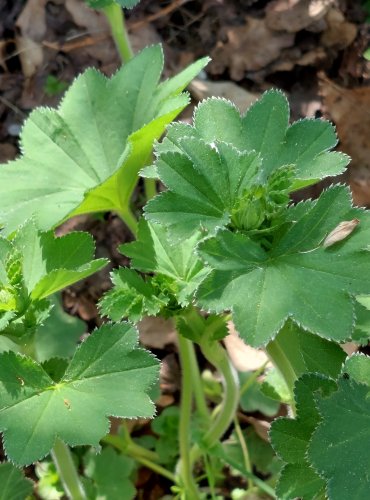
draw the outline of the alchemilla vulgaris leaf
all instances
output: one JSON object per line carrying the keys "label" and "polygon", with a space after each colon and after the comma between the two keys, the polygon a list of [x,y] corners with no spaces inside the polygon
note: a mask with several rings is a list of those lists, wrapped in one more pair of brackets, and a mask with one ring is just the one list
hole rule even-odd
{"label": "alchemilla vulgaris leaf", "polygon": [[18,327],[31,328],[41,323],[48,316],[49,302],[43,300],[58,291],[102,269],[107,263],[106,259],[94,259],[95,246],[93,239],[90,234],[81,232],[70,233],[61,237],[55,237],[52,231],[46,232],[38,231],[32,219],[18,229],[11,241],[0,237],[0,314],[1,330],[5,330],[12,321],[13,335],[17,335],[15,329]]}
{"label": "alchemilla vulgaris leaf", "polygon": [[[335,186],[324,192],[317,201],[304,203],[287,209],[287,220],[291,220],[279,234],[276,243],[273,239],[268,248],[244,234],[224,230],[199,244],[199,254],[213,270],[202,283],[198,291],[199,304],[204,308],[215,312],[232,309],[236,327],[244,339],[253,346],[264,345],[275,336],[289,317],[305,329],[322,337],[340,342],[349,339],[354,329],[355,320],[353,296],[368,292],[370,285],[369,247],[370,229],[370,216],[366,211],[352,208],[349,190],[343,186]],[[347,238],[327,248],[322,245],[323,240],[341,221],[355,219],[360,221],[357,227]]]}
{"label": "alchemilla vulgaris leaf", "polygon": [[317,374],[305,374],[296,382],[294,391],[298,418],[294,419],[284,417],[276,419],[272,424],[270,432],[271,443],[278,455],[285,463],[280,475],[276,490],[279,499],[286,500],[292,500],[298,497],[304,500],[313,500],[321,492],[325,491],[325,482],[312,468],[306,458],[306,453],[312,434],[320,419],[315,403],[315,393],[319,391],[323,394],[327,395],[336,390],[336,385],[334,381]]}
{"label": "alchemilla vulgaris leaf", "polygon": [[175,77],[158,84],[163,65],[163,54],[160,46],[153,46],[145,49],[121,68],[118,72],[109,79],[94,69],[89,69],[76,79],[66,94],[58,109],[40,108],[33,111],[25,123],[21,135],[22,157],[1,167],[0,202],[0,222],[6,233],[10,233],[33,214],[40,229],[50,229],[69,216],[97,211],[126,210],[140,170],[148,160],[154,140],[161,136],[165,128],[187,104],[188,96],[180,93],[209,60],[204,59],[195,63]]}
{"label": "alchemilla vulgaris leaf", "polygon": [[[163,143],[158,145],[156,166],[147,171],[150,176],[157,175],[169,190],[149,202],[146,209],[147,218],[170,226],[176,236],[185,237],[195,228],[201,226],[210,231],[231,223],[235,225],[235,211],[240,209],[240,200],[244,196],[248,205],[249,224],[253,227],[261,223],[253,212],[265,210],[268,217],[279,204],[274,196],[274,187],[264,185],[272,180],[279,170],[284,172],[289,167],[293,173],[285,189],[289,192],[314,183],[323,178],[341,173],[350,160],[346,155],[329,151],[337,142],[335,131],[331,123],[321,120],[300,120],[289,127],[289,108],[285,96],[280,91],[268,91],[242,116],[233,104],[222,99],[209,99],[200,104],[194,115],[194,126],[175,124],[170,127]],[[271,183],[276,185],[276,179]]]}
{"label": "alchemilla vulgaris leaf", "polygon": [[106,324],[94,332],[76,351],[62,378],[57,382],[50,378],[41,365],[29,358],[10,352],[0,354],[0,428],[4,436],[4,445],[8,458],[18,465],[26,465],[42,458],[50,451],[57,436],[70,446],[85,445],[99,446],[99,441],[109,430],[109,416],[129,418],[140,417],[153,417],[155,407],[146,394],[158,377],[159,364],[156,358],[148,352],[138,347],[138,333],[130,324],[118,323],[114,325]]}
{"label": "alchemilla vulgaris leaf", "polygon": [[325,398],[318,398],[317,405],[321,419],[312,437],[308,450],[308,460],[320,475],[327,480],[327,492],[329,500],[345,500],[349,498],[359,500],[368,500],[370,488],[370,479],[369,475],[370,463],[370,358],[363,355],[354,355],[347,360],[343,367],[343,374],[338,381],[338,390]]}
{"label": "alchemilla vulgaris leaf", "polygon": [[0,463],[0,500],[23,500],[31,495],[33,490],[33,484],[31,480],[25,478],[21,470],[8,462]]}

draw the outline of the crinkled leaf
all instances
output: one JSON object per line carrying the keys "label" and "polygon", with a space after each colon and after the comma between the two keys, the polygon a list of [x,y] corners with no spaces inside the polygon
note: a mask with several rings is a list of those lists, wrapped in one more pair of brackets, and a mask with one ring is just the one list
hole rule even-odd
{"label": "crinkled leaf", "polygon": [[107,292],[99,302],[99,307],[102,314],[109,317],[114,321],[118,321],[124,318],[128,318],[133,322],[137,322],[147,315],[157,315],[160,311],[168,303],[169,298],[165,296],[158,296],[154,287],[149,280],[145,282],[142,277],[132,269],[125,268],[121,268],[112,272],[113,289]]}
{"label": "crinkled leaf", "polygon": [[68,358],[72,356],[77,346],[77,342],[81,336],[87,329],[85,322],[80,319],[65,312],[62,306],[60,297],[53,297],[52,301],[54,304],[49,316],[42,325],[37,328],[34,341],[37,361],[41,362],[54,357]]}
{"label": "crinkled leaf", "polygon": [[286,464],[282,470],[276,489],[276,493],[279,500],[294,500],[298,498],[302,500],[325,500],[325,481],[316,474],[315,471],[306,464]]}
{"label": "crinkled leaf", "polygon": [[328,500],[346,500],[350,498],[362,500],[369,498],[370,484],[369,472],[370,464],[370,358],[362,355],[350,357],[343,367],[344,376],[338,380],[338,390],[326,398],[319,399],[317,403],[321,420],[313,435],[308,451],[308,458],[318,473],[328,481]]}
{"label": "crinkled leaf", "polygon": [[157,161],[157,168],[160,179],[168,187],[168,191],[162,193],[147,203],[145,210],[147,219],[162,223],[170,227],[172,231],[176,236],[185,238],[193,234],[194,230],[202,228],[212,232],[219,227],[225,227],[230,221],[232,209],[247,187],[251,185],[261,165],[261,161],[256,152],[240,152],[231,145],[225,143],[209,144],[200,139],[194,138],[184,138],[182,145],[185,153],[169,152],[161,154]]}
{"label": "crinkled leaf", "polygon": [[[227,224],[236,198],[253,182],[266,182],[269,176],[284,166],[293,166],[295,179],[289,187],[290,191],[315,183],[322,178],[342,173],[349,161],[347,155],[328,151],[338,143],[334,128],[328,121],[309,119],[296,122],[289,126],[289,108],[286,98],[281,92],[273,90],[267,92],[242,116],[233,104],[223,99],[210,99],[202,102],[194,113],[194,125],[175,124],[169,128],[166,138],[157,148],[158,158],[154,170],[169,190],[149,202],[146,208],[147,218],[170,226],[178,238],[191,234],[191,228],[202,226],[210,231]],[[151,168],[145,175],[153,176],[155,172]]]}
{"label": "crinkled leaf", "polygon": [[[312,434],[320,419],[316,406],[315,397],[317,393],[326,396],[336,390],[336,383],[332,380],[317,374],[305,374],[295,383],[295,397],[297,412],[297,417],[293,419],[284,417],[276,419],[271,426],[270,435],[271,443],[276,452],[289,466],[282,469],[277,487],[277,491],[285,500],[296,499],[296,488],[300,487],[300,494],[304,494],[305,500],[314,499],[319,494],[325,486],[325,481],[311,468],[306,458],[306,453]],[[295,482],[291,484],[292,470],[297,470],[304,479],[298,486]]]}
{"label": "crinkled leaf", "polygon": [[38,231],[32,221],[20,228],[13,241],[13,247],[20,257],[23,281],[31,299],[42,299],[82,279],[87,277],[101,269],[107,264],[107,259],[101,259],[93,260],[95,249],[93,238],[89,233],[81,232],[74,232],[55,238],[53,231],[43,232]]}
{"label": "crinkled leaf", "polygon": [[21,470],[20,470],[11,463],[4,462],[0,464],[0,500],[23,500],[33,493],[33,484],[31,480],[25,478]]}
{"label": "crinkled leaf", "polygon": [[58,291],[102,269],[107,263],[107,259],[100,259],[94,260],[95,245],[92,237],[87,233],[78,232],[55,238],[53,231],[45,232],[38,231],[32,219],[18,229],[13,239],[4,246],[8,249],[0,255],[1,261],[0,267],[3,271],[0,280],[0,326],[4,333],[13,337],[20,337],[28,332],[33,332],[36,327],[42,325],[48,316],[51,304],[46,298]]}
{"label": "crinkled leaf", "polygon": [[173,286],[173,290],[180,304],[187,305],[191,299],[194,292],[209,271],[195,254],[195,248],[201,237],[199,233],[193,231],[193,235],[185,241],[181,242],[181,245],[174,245],[166,228],[158,224],[145,222],[145,219],[141,219],[138,228],[138,237],[136,242],[122,245],[118,248],[125,255],[132,258],[131,266],[138,270],[147,273],[154,273],[168,277]]}
{"label": "crinkled leaf", "polygon": [[136,490],[129,476],[133,473],[134,461],[126,456],[119,455],[113,448],[109,447],[104,449],[101,453],[97,455],[91,450],[84,457],[85,475],[92,479],[99,498],[113,500],[120,500],[124,499],[130,500],[135,497]]}
{"label": "crinkled leaf", "polygon": [[[369,254],[367,250],[370,233],[370,220],[368,212],[352,208],[348,189],[341,185],[326,190],[315,203],[309,204],[303,215],[290,225],[287,231],[269,251],[243,234],[235,233],[225,230],[199,244],[199,254],[213,270],[202,283],[198,291],[199,304],[205,309],[217,312],[228,309],[232,309],[236,327],[243,339],[253,346],[263,345],[274,337],[289,317],[306,329],[325,338],[340,341],[349,339],[354,329],[354,307],[351,295],[367,293],[370,287]],[[347,239],[325,249],[321,244],[326,235],[342,221],[358,218],[361,223]]]}
{"label": "crinkled leaf", "polygon": [[107,324],[98,329],[78,348],[61,380],[56,384],[40,365],[31,359],[9,352],[0,355],[0,427],[4,435],[4,444],[7,455],[14,462],[21,465],[29,464],[44,457],[50,451],[57,436],[71,446],[86,445],[99,446],[99,441],[109,430],[108,416],[131,418],[140,416],[153,417],[154,407],[146,393],[158,376],[158,360],[148,352],[139,348],[137,331],[129,324],[121,323],[116,325]]}
{"label": "crinkled leaf", "polygon": [[68,217],[81,213],[112,210],[125,210],[136,183],[139,170],[147,162],[154,140],[161,136],[165,128],[187,104],[189,98],[181,92],[206,63],[206,58],[195,63],[171,80],[158,84],[163,65],[163,54],[160,46],[152,46],[145,49],[121,68],[118,72],[109,79],[94,69],[88,69],[74,81],[58,109],[39,108],[32,112],[25,124],[21,135],[22,157],[1,167],[0,204],[0,222],[8,234],[33,214],[40,229],[49,229]]}

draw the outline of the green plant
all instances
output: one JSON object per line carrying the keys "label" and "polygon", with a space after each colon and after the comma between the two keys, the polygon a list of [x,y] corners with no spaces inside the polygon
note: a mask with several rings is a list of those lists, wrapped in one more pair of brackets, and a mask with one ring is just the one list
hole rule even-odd
{"label": "green plant", "polygon": [[[341,185],[328,187],[318,199],[292,203],[290,193],[344,171],[350,158],[332,150],[337,141],[333,125],[323,120],[302,120],[289,125],[289,106],[282,92],[267,91],[243,116],[233,104],[223,99],[207,99],[195,110],[193,124],[172,123],[161,142],[155,142],[187,103],[183,88],[207,62],[203,59],[168,81],[158,84],[163,62],[160,47],[150,47],[132,59],[109,80],[95,70],[88,70],[71,86],[58,110],[37,109],[28,118],[21,136],[23,156],[0,169],[0,219],[3,229],[0,244],[0,426],[8,462],[0,465],[0,491],[4,498],[25,498],[33,487],[17,468],[49,457],[37,468],[39,495],[59,497],[61,487],[70,499],[135,497],[134,470],[140,463],[168,480],[175,499],[222,498],[225,463],[247,482],[247,490],[235,489],[231,496],[262,494],[283,499],[367,499],[370,486],[368,466],[370,360],[365,354],[347,357],[340,345],[349,340],[366,343],[370,329],[369,212],[352,206],[349,189]],[[120,252],[132,260],[130,266],[112,270],[113,288],[99,300],[100,313],[110,320],[77,345],[83,325],[66,317],[53,294],[105,267],[107,259],[93,259],[94,245],[88,233],[72,233],[56,239],[52,229],[75,214],[116,210],[136,237],[135,241],[119,246]],[[159,362],[152,354],[138,346],[137,321],[148,315],[170,318],[176,326],[182,375],[180,407],[170,406],[152,424],[152,435],[134,438],[123,419],[118,432],[109,432],[109,416],[125,419],[153,416]],[[222,344],[231,317],[246,343],[265,349],[275,367],[260,384],[264,367],[252,374],[237,374]],[[270,429],[271,447],[256,436],[250,428],[243,430],[236,415],[238,407],[275,416],[281,402],[289,403],[292,415],[275,419]],[[130,201],[140,173],[146,180],[151,192],[139,222]],[[202,377],[194,345],[221,376],[221,381]],[[161,181],[167,189],[153,197],[156,180]],[[97,6],[107,8],[114,3],[101,1]],[[157,160],[151,164],[153,145]]]}

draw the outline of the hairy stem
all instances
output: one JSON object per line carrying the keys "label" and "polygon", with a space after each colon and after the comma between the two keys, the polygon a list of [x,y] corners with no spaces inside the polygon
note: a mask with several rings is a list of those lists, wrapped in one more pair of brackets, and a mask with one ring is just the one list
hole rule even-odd
{"label": "hairy stem", "polygon": [[57,439],[51,453],[52,458],[59,474],[59,476],[66,494],[70,500],[86,500],[87,498],[84,488],[79,478],[77,471],[75,467],[69,447],[59,439]]}
{"label": "hairy stem", "polygon": [[127,62],[133,57],[133,53],[127,32],[125,24],[125,20],[123,11],[121,7],[116,3],[112,2],[111,4],[103,8],[103,11],[109,23],[111,30],[112,36],[115,42],[118,51],[123,62]]}
{"label": "hairy stem", "polygon": [[186,493],[187,500],[196,500],[200,498],[199,492],[192,473],[192,466],[190,458],[190,447],[192,403],[193,396],[192,383],[192,363],[191,359],[192,345],[191,341],[180,335],[178,336],[179,344],[179,352],[182,371],[181,398],[180,412],[179,435],[180,461],[178,465],[178,471],[179,478]]}

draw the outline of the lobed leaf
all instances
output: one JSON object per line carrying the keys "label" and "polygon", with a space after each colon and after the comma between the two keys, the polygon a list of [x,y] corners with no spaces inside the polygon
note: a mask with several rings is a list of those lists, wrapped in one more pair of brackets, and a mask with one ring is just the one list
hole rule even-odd
{"label": "lobed leaf", "polygon": [[19,465],[26,465],[42,458],[49,452],[57,436],[71,446],[82,445],[99,446],[99,441],[109,430],[108,415],[127,418],[139,417],[153,417],[154,407],[146,393],[158,376],[158,361],[148,352],[139,348],[137,331],[129,324],[121,323],[115,325],[107,324],[96,331],[78,348],[60,381],[56,383],[45,371],[43,367],[29,358],[9,352],[0,355],[0,427],[4,436],[4,445],[8,458]]}
{"label": "lobed leaf", "polygon": [[19,229],[11,241],[0,238],[0,246],[5,250],[0,256],[0,328],[13,336],[19,336],[38,325],[42,324],[49,315],[50,303],[45,299],[54,293],[93,274],[103,268],[107,263],[106,259],[94,259],[95,245],[92,237],[89,233],[78,232],[55,238],[53,232],[39,232],[31,219]]}
{"label": "lobed leaf", "polygon": [[157,296],[156,290],[150,281],[144,281],[138,273],[131,269],[125,268],[120,269],[113,271],[111,275],[114,288],[106,293],[100,301],[99,306],[101,313],[114,321],[119,321],[123,318],[127,318],[131,321],[135,323],[144,317],[149,315],[156,316],[164,306],[165,307],[170,298],[163,296]]}
{"label": "lobed leaf", "polygon": [[181,92],[206,63],[206,58],[195,63],[171,80],[158,84],[163,65],[163,54],[160,46],[153,46],[145,49],[125,65],[109,79],[94,69],[89,69],[76,79],[65,96],[58,109],[39,108],[32,112],[25,123],[21,136],[22,158],[1,167],[0,206],[0,221],[6,234],[10,233],[33,214],[40,229],[49,229],[72,215],[89,212],[127,209],[130,197],[138,179],[138,173],[149,157],[154,140],[161,136],[165,128],[187,104],[189,98]]}
{"label": "lobed leaf", "polygon": [[169,190],[147,203],[146,218],[170,226],[176,238],[184,238],[200,226],[212,232],[219,227],[225,227],[230,221],[230,216],[236,201],[247,188],[259,183],[263,184],[278,170],[289,166],[294,168],[294,179],[289,187],[290,191],[315,183],[322,178],[342,173],[349,161],[346,155],[328,151],[337,144],[336,132],[330,123],[322,120],[302,120],[289,126],[289,108],[286,98],[280,91],[267,91],[242,117],[233,104],[223,99],[210,99],[201,103],[194,114],[194,125],[175,124],[170,127],[166,139],[156,147],[158,157],[154,169],[145,170],[144,174],[152,177],[156,174]]}
{"label": "lobed leaf", "polygon": [[[369,258],[367,249],[370,230],[370,219],[367,212],[352,208],[348,189],[342,186],[336,186],[322,193],[318,200],[305,206],[305,210],[298,212],[294,206],[291,210],[298,216],[269,252],[245,235],[224,230],[199,244],[199,255],[213,270],[202,283],[197,292],[199,304],[204,308],[216,312],[232,309],[236,327],[243,339],[255,347],[265,344],[276,335],[289,317],[304,328],[322,337],[340,342],[349,339],[354,329],[355,316],[352,296],[368,292],[370,280]],[[347,239],[324,249],[321,244],[326,235],[343,220],[349,220],[357,217],[360,221],[357,228]]]}
{"label": "lobed leaf", "polygon": [[196,232],[180,245],[174,245],[168,230],[164,227],[158,224],[145,222],[145,219],[140,219],[138,227],[138,234],[137,241],[119,246],[119,249],[124,255],[132,259],[131,263],[132,267],[142,272],[149,273],[153,273],[168,278],[171,288],[180,304],[186,306],[189,302],[198,286],[209,272],[209,268],[207,268],[195,254],[195,248],[201,237],[200,233]]}
{"label": "lobed leaf", "polygon": [[22,472],[12,464],[7,462],[0,463],[0,500],[23,500],[33,493],[33,482],[30,480],[25,478]]}
{"label": "lobed leaf", "polygon": [[343,369],[344,376],[338,380],[338,390],[327,397],[318,399],[317,404],[321,419],[312,437],[308,450],[308,459],[321,476],[328,481],[328,500],[344,500],[350,498],[361,500],[367,499],[370,491],[370,480],[368,472],[370,465],[370,453],[368,444],[370,439],[370,358],[363,355],[354,355],[344,364]]}
{"label": "lobed leaf", "polygon": [[[306,454],[311,437],[320,419],[315,402],[315,396],[317,392],[326,396],[337,389],[334,381],[320,375],[311,373],[303,375],[296,383],[294,389],[297,411],[297,417],[293,419],[284,417],[276,419],[271,425],[270,436],[271,443],[277,454],[286,464],[280,474],[276,490],[279,498],[286,500],[293,500],[298,496],[308,500],[316,498],[325,488],[325,482],[312,468],[306,458]],[[296,473],[296,480],[292,479]]]}
{"label": "lobed leaf", "polygon": [[123,455],[119,455],[113,448],[109,447],[103,450],[98,456],[91,449],[84,457],[85,474],[92,479],[99,498],[105,498],[111,500],[120,500],[124,498],[128,500],[135,498],[136,490],[133,483],[130,479],[134,466],[134,461]]}

